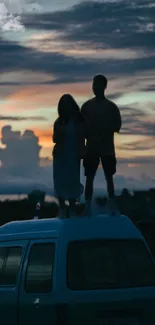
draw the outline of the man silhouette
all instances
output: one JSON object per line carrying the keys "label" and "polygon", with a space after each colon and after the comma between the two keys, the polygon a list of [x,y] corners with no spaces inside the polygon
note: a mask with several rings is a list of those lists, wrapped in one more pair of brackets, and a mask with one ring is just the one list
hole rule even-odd
{"label": "man silhouette", "polygon": [[81,111],[83,115],[85,120],[86,132],[86,154],[83,161],[83,165],[85,170],[86,181],[85,190],[86,210],[87,214],[91,214],[91,205],[93,193],[93,186],[94,178],[100,162],[101,161],[104,172],[107,185],[107,189],[109,200],[109,205],[110,209],[114,210],[116,208],[114,199],[115,193],[114,187],[113,176],[116,172],[116,161],[114,141],[114,133],[119,132],[122,124],[120,112],[117,106],[112,102],[105,97],[105,90],[107,87],[107,78],[103,75],[96,75],[93,80],[93,84],[92,87],[95,97],[89,100],[82,105]]}

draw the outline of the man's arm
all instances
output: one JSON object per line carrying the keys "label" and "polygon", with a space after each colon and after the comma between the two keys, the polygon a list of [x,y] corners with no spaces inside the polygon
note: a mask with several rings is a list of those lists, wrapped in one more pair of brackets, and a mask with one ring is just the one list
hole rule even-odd
{"label": "man's arm", "polygon": [[87,139],[87,130],[88,126],[89,122],[88,124],[88,119],[87,112],[86,103],[84,103],[81,108],[81,113],[83,117],[84,122],[84,126],[85,132],[84,130],[85,134],[85,138]]}
{"label": "man's arm", "polygon": [[119,108],[118,109],[117,105],[115,105],[114,114],[114,132],[120,133],[118,132],[120,131],[122,124],[122,120]]}
{"label": "man's arm", "polygon": [[86,112],[86,103],[84,103],[81,108],[81,113],[85,120]]}

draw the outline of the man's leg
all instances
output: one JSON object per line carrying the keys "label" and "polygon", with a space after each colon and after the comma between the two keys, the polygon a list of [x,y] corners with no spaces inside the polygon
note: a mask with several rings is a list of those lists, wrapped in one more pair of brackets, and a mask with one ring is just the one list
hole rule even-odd
{"label": "man's leg", "polygon": [[109,201],[108,200],[107,206],[108,210],[110,210],[112,214],[116,214],[116,212],[118,212],[115,200],[115,190],[114,185],[113,176],[116,172],[116,160],[115,156],[112,156],[108,155],[110,156],[105,156],[101,157],[102,164],[105,175],[105,177],[107,184],[107,190]]}
{"label": "man's leg", "polygon": [[109,199],[113,198],[115,195],[114,183],[113,179],[113,175],[106,175],[105,173],[105,176],[107,184],[107,191]]}
{"label": "man's leg", "polygon": [[116,159],[114,155],[102,155],[101,158],[102,166],[104,171],[105,177],[107,184],[107,191],[109,199],[112,199],[110,198],[114,197],[115,193],[114,185],[113,176],[116,172]]}
{"label": "man's leg", "polygon": [[85,199],[86,205],[85,210],[85,214],[87,214],[91,215],[91,208],[93,193],[93,185],[95,176],[99,163],[99,156],[95,154],[87,154],[87,155],[84,160],[83,164],[85,171],[86,180],[85,189]]}
{"label": "man's leg", "polygon": [[93,187],[94,177],[90,176],[86,176],[85,192],[85,200],[88,201],[88,200],[91,201],[93,196]]}
{"label": "man's leg", "polygon": [[69,216],[70,218],[76,215],[76,200],[74,199],[70,200],[69,201]]}

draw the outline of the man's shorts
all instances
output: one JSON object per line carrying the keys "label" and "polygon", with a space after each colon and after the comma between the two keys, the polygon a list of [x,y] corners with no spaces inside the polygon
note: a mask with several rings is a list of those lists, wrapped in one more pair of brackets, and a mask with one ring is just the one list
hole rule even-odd
{"label": "man's shorts", "polygon": [[116,167],[117,161],[115,155],[106,155],[95,153],[87,153],[83,161],[83,164],[85,172],[85,176],[90,177],[95,177],[96,172],[101,161],[102,165],[104,171],[105,177],[114,175],[116,172]]}

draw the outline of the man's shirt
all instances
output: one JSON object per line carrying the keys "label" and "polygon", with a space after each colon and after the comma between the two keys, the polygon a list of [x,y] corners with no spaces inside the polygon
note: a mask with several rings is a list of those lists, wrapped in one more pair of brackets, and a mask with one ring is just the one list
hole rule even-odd
{"label": "man's shirt", "polygon": [[103,155],[111,155],[115,154],[114,137],[114,133],[119,132],[122,123],[121,118],[120,112],[117,106],[112,102],[106,98],[98,99],[94,97],[83,104],[81,111],[84,117],[86,130],[87,146],[89,152],[96,152]]}

